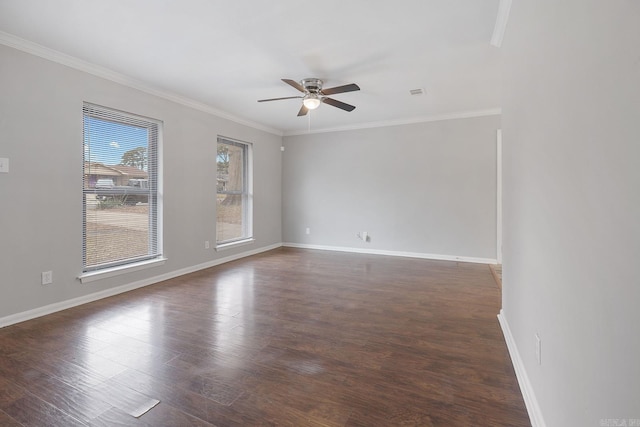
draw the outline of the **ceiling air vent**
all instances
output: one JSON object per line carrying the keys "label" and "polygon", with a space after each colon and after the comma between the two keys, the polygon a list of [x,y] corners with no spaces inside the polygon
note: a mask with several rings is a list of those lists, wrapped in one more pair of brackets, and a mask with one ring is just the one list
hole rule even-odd
{"label": "ceiling air vent", "polygon": [[418,89],[413,89],[409,91],[411,95],[422,95],[424,92],[425,91],[421,88],[416,88]]}

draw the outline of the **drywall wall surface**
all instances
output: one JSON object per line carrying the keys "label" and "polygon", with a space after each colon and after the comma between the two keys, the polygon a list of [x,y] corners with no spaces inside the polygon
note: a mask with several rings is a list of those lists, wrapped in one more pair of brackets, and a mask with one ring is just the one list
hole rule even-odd
{"label": "drywall wall surface", "polygon": [[[101,291],[199,265],[245,251],[279,244],[281,240],[281,137],[238,124],[5,46],[0,47],[0,157],[10,158],[10,174],[0,174],[0,318]],[[162,266],[84,284],[76,280],[82,269],[82,161],[83,157],[82,114],[83,101],[89,102],[145,116],[163,121],[162,164],[163,232],[166,263]],[[215,252],[216,143],[218,134],[252,143],[254,148],[254,244],[221,252]],[[41,285],[41,271],[53,271],[54,283],[46,286]],[[211,249],[205,251],[204,240],[212,242]]]}
{"label": "drywall wall surface", "polygon": [[[504,161],[504,216],[503,309],[546,426],[638,425],[640,421],[640,277],[638,270],[640,255],[640,24],[640,1],[555,1],[514,2],[504,41],[503,133]],[[536,363],[534,334],[541,338],[541,364]]]}
{"label": "drywall wall surface", "polygon": [[[284,137],[283,176],[283,241],[288,243],[389,251],[496,259],[496,131],[500,126],[500,116],[480,117],[357,130]],[[368,232],[370,242],[365,242],[357,237],[357,232]]]}

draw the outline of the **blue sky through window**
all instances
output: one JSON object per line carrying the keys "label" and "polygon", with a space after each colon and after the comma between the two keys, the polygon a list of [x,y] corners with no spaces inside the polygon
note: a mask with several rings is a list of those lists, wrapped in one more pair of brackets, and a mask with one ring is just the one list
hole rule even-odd
{"label": "blue sky through window", "polygon": [[89,161],[102,163],[106,165],[120,165],[123,154],[130,150],[140,147],[148,148],[148,132],[147,128],[141,127],[99,119],[94,117],[85,117],[84,124],[84,140],[85,160]]}

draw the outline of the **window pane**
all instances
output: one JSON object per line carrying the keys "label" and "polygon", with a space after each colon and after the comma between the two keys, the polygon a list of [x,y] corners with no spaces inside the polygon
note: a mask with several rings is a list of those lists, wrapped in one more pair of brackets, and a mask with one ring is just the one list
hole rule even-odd
{"label": "window pane", "polygon": [[226,191],[231,192],[243,192],[243,167],[244,163],[243,159],[244,147],[240,147],[231,145],[224,144],[225,152],[226,150],[225,162],[219,163],[218,170],[222,169],[222,170],[226,169]]}
{"label": "window pane", "polygon": [[85,262],[87,267],[135,258],[146,257],[149,253],[149,207],[147,201],[142,200],[135,205],[125,203],[121,200],[121,196],[109,197],[99,201],[92,194],[87,195],[85,221],[86,226],[85,249]]}
{"label": "window pane", "polygon": [[135,116],[85,103],[84,112],[84,183],[83,270],[88,271],[156,257],[159,253],[157,241],[157,146],[158,124]]}
{"label": "window pane", "polygon": [[243,222],[243,215],[244,205],[242,195],[223,195],[219,194],[217,200],[217,221],[216,226],[218,242],[228,241],[240,239],[244,237]]}
{"label": "window pane", "polygon": [[219,138],[217,146],[217,211],[216,226],[217,234],[216,239],[218,243],[244,239],[250,237],[250,212],[248,188],[248,155],[249,145]]}

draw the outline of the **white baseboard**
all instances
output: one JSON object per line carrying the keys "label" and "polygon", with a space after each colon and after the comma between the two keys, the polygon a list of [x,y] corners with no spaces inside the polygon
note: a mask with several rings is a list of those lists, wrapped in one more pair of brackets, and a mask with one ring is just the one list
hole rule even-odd
{"label": "white baseboard", "polygon": [[500,310],[500,314],[497,316],[503,332],[508,349],[525,404],[528,412],[532,427],[546,427],[539,405],[525,369],[514,339],[506,319],[502,310]]}
{"label": "white baseboard", "polygon": [[281,247],[281,243],[275,244],[240,253],[226,257],[217,259],[200,264],[181,269],[128,284],[93,293],[76,298],[71,299],[52,304],[0,318],[0,328],[25,321],[70,308],[126,292],[180,276],[253,255]]}
{"label": "white baseboard", "polygon": [[287,247],[333,251],[357,253],[392,256],[438,260],[488,264],[497,264],[497,260],[495,259],[460,256],[449,255],[433,254],[410,252],[369,249],[346,247],[317,245],[293,243],[283,243],[282,246]]}

